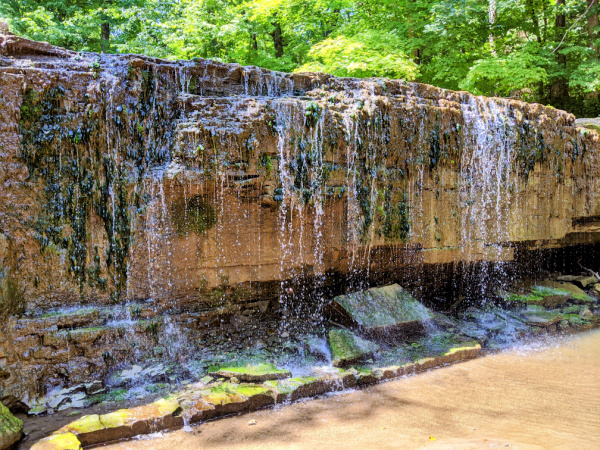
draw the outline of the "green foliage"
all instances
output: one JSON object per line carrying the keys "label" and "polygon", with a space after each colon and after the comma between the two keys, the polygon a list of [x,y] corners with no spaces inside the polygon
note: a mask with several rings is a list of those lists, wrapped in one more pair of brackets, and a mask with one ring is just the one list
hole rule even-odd
{"label": "green foliage", "polygon": [[463,89],[481,95],[509,96],[516,91],[521,91],[541,83],[546,83],[549,77],[548,73],[544,67],[547,63],[547,59],[537,53],[526,51],[522,51],[497,57],[492,57],[476,61],[459,86]]}
{"label": "green foliage", "polygon": [[393,33],[369,31],[351,36],[340,35],[328,38],[312,47],[307,56],[310,61],[301,66],[298,71],[328,72],[338,76],[353,77],[379,77],[400,78],[408,80],[414,80],[418,72],[416,64],[401,50],[401,42]]}
{"label": "green foliage", "polygon": [[[365,77],[383,76],[425,82],[449,89],[465,89],[478,94],[508,96],[546,103],[586,115],[600,113],[597,94],[600,89],[599,28],[588,28],[600,11],[599,5],[588,10],[587,0],[569,0],[563,5],[553,1],[531,0],[496,0],[495,21],[490,23],[490,3],[476,0],[262,0],[74,0],[67,2],[52,0],[4,0],[0,5],[0,14],[17,34],[76,50],[134,53],[173,59],[206,58],[285,71],[324,71],[340,76]],[[110,31],[109,40],[103,39],[102,30]]]}

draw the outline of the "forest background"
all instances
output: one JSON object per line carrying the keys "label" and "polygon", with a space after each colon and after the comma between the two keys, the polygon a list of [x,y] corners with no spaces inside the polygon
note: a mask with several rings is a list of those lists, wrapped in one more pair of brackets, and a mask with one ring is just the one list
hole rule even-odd
{"label": "forest background", "polygon": [[455,90],[466,90],[479,95],[510,97],[542,103],[567,110],[581,117],[600,116],[600,33],[598,0],[0,0],[0,16],[16,34],[75,50],[111,53],[136,53],[171,59],[204,58],[257,66],[280,71],[321,71],[340,76],[401,78]]}

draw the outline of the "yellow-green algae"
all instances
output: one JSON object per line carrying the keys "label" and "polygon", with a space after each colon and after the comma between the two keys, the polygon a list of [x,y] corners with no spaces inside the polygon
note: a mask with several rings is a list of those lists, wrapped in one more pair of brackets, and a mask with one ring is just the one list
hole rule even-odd
{"label": "yellow-green algae", "polygon": [[233,403],[240,403],[254,396],[263,394],[268,395],[270,394],[270,390],[263,386],[255,384],[246,384],[222,383],[220,384],[200,391],[205,401],[214,405],[223,405]]}
{"label": "yellow-green algae", "polygon": [[75,434],[68,432],[56,433],[37,442],[31,447],[31,450],[81,450],[82,448],[81,444]]}
{"label": "yellow-green algae", "polygon": [[309,385],[320,380],[320,379],[314,376],[308,376],[304,377],[299,377],[291,378],[280,380],[275,380],[267,381],[263,384],[275,392],[279,395],[288,395],[293,393],[301,387]]}
{"label": "yellow-green algae", "polygon": [[134,423],[141,420],[146,420],[159,419],[166,416],[175,414],[182,409],[175,396],[158,400],[150,404],[128,409],[122,409],[112,413],[105,414],[99,417],[100,423],[106,428],[115,428],[123,426],[130,426]]}
{"label": "yellow-green algae", "polygon": [[254,379],[252,378],[274,379],[287,377],[291,375],[288,370],[277,368],[274,364],[265,362],[258,363],[223,365],[211,367],[210,372],[213,375],[230,377],[235,374],[239,379],[246,378]]}
{"label": "yellow-green algae", "polygon": [[85,434],[104,429],[106,428],[100,420],[100,416],[96,414],[79,417],[79,419],[65,426],[61,430],[60,428],[59,432],[66,431],[73,433],[76,435]]}

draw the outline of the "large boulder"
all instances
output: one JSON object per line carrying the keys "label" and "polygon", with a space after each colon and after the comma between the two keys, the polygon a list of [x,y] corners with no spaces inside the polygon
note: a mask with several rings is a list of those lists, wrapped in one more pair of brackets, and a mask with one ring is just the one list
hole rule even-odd
{"label": "large boulder", "polygon": [[333,320],[356,330],[365,335],[376,339],[399,338],[408,338],[420,334],[424,331],[424,324],[432,318],[431,312],[412,296],[412,295],[397,284],[376,288],[372,288],[368,290],[335,297],[329,306],[328,311],[329,315]]}
{"label": "large boulder", "polygon": [[7,407],[0,403],[0,450],[8,449],[16,443],[21,438],[23,431],[23,425],[22,421],[11,414]]}

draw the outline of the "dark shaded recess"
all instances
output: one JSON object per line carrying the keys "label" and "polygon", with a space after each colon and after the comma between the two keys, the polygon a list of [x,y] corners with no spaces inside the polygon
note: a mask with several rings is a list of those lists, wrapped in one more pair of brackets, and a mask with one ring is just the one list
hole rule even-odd
{"label": "dark shaded recess", "polygon": [[[301,275],[282,284],[281,295],[283,302],[273,301],[275,314],[295,316],[300,320],[306,320],[307,331],[311,324],[324,320],[324,308],[335,296],[379,286],[397,283],[408,290],[428,307],[437,311],[447,311],[460,297],[464,298],[459,307],[461,309],[490,302],[500,302],[497,291],[523,279],[543,280],[552,272],[571,273],[580,273],[582,269],[577,262],[587,267],[600,268],[600,244],[577,245],[560,248],[537,250],[528,250],[524,244],[515,247],[515,260],[510,262],[460,262],[444,264],[410,264],[399,268],[393,264],[397,250],[391,247],[378,249],[370,260],[388,260],[386,265],[373,264],[380,269],[367,273],[365,269],[349,274],[328,271],[323,277]],[[404,256],[410,258],[411,251],[416,260],[419,251],[409,250]],[[293,293],[288,292],[289,288],[293,288]]]}

